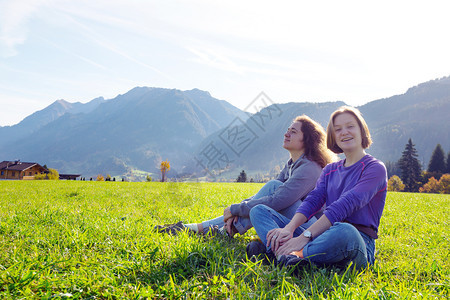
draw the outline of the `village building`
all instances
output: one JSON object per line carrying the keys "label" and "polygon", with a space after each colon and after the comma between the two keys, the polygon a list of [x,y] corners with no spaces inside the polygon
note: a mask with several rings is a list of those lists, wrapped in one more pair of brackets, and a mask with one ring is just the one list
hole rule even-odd
{"label": "village building", "polygon": [[80,174],[59,174],[59,179],[62,180],[75,180],[82,175]]}
{"label": "village building", "polygon": [[19,160],[14,161],[4,161],[0,163],[0,179],[26,180],[33,180],[37,174],[48,173],[48,170],[37,163],[27,162],[22,162]]}

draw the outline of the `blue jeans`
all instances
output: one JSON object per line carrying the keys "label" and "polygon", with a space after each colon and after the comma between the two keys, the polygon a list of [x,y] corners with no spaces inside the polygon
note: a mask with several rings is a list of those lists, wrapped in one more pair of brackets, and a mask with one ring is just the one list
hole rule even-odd
{"label": "blue jeans", "polygon": [[[255,199],[259,199],[265,196],[271,195],[275,193],[276,189],[284,183],[278,180],[270,180],[253,196],[250,198]],[[237,221],[234,222],[234,225],[240,234],[243,234],[251,228],[253,227],[250,217],[239,217]],[[219,228],[225,225],[223,215],[216,218],[206,221],[202,222],[203,228],[203,232],[206,233],[210,227],[218,226]],[[290,206],[280,211],[281,214],[287,218],[291,219],[294,215],[298,207],[302,202],[300,199]]]}
{"label": "blue jeans", "polygon": [[[336,222],[327,230],[319,236],[308,243],[303,249],[303,254],[306,259],[315,264],[320,265],[346,265],[351,262],[356,269],[363,269],[369,264],[373,264],[375,259],[375,240],[366,234],[358,231],[352,224]],[[257,205],[250,210],[250,218],[258,235],[264,244],[267,244],[266,236],[269,231],[275,228],[284,228],[291,220],[264,205]],[[294,237],[298,236],[306,229],[303,224],[294,231]],[[271,251],[269,246],[267,252]]]}

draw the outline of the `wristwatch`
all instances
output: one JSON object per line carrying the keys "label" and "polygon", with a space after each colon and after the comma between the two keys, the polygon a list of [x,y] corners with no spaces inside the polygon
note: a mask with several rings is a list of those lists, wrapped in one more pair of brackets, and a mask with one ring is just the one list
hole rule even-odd
{"label": "wristwatch", "polygon": [[304,236],[310,240],[314,239],[313,238],[312,234],[309,230],[305,230],[303,233]]}

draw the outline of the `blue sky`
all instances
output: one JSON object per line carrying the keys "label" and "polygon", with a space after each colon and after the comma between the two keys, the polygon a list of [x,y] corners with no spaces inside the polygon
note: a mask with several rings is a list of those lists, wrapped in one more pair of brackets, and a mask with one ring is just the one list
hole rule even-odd
{"label": "blue sky", "polygon": [[0,126],[16,124],[31,113],[44,108],[56,100],[64,99],[70,102],[87,102],[100,96],[110,99],[137,86],[173,88],[184,90],[196,88],[209,91],[213,97],[224,99],[243,110],[262,90],[275,102],[317,102],[342,100],[351,105],[361,105],[370,101],[403,93],[410,87],[426,81],[450,75],[450,42],[448,38],[450,4],[446,1],[214,1],[76,0],[0,0]]}

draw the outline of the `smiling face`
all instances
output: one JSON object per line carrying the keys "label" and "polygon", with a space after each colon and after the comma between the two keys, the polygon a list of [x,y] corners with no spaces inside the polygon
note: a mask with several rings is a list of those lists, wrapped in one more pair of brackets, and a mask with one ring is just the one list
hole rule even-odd
{"label": "smiling face", "polygon": [[346,153],[363,150],[362,141],[361,129],[356,118],[351,114],[346,112],[340,114],[335,117],[333,124],[333,128],[334,136],[337,146],[342,149],[344,153]]}
{"label": "smiling face", "polygon": [[302,124],[301,122],[293,122],[284,135],[284,140],[283,147],[287,150],[292,153],[303,153],[304,150],[303,133],[301,130]]}

